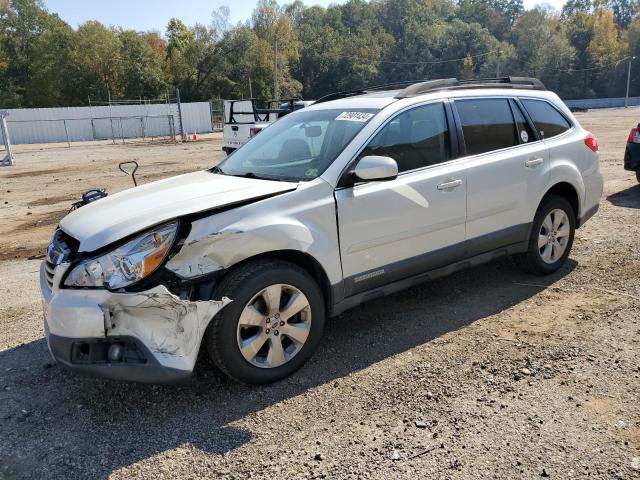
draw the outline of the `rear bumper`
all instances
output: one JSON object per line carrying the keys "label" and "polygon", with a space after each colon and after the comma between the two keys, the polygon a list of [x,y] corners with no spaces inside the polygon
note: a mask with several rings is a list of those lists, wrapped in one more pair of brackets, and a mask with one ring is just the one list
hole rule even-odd
{"label": "rear bumper", "polygon": [[577,223],[576,228],[580,228],[587,221],[596,214],[599,208],[599,204],[597,204],[591,208],[584,213],[578,220],[577,218]]}
{"label": "rear bumper", "polygon": [[631,171],[640,171],[640,144],[627,143],[627,146],[625,150],[624,163],[624,169]]}

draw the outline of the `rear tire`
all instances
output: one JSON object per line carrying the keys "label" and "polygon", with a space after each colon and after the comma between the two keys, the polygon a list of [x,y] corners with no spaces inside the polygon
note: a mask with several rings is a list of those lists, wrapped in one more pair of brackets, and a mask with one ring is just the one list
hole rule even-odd
{"label": "rear tire", "polygon": [[322,336],[325,320],[324,298],[317,284],[308,273],[294,264],[278,260],[261,260],[244,265],[224,276],[215,291],[214,298],[229,297],[232,301],[215,316],[205,334],[205,344],[213,361],[220,369],[234,380],[249,384],[268,384],[284,378],[300,368],[316,349]]}
{"label": "rear tire", "polygon": [[537,275],[547,275],[553,273],[563,266],[570,253],[575,233],[575,226],[576,222],[574,210],[568,201],[563,197],[552,195],[543,200],[535,215],[528,244],[527,251],[513,256],[516,265],[525,272]]}

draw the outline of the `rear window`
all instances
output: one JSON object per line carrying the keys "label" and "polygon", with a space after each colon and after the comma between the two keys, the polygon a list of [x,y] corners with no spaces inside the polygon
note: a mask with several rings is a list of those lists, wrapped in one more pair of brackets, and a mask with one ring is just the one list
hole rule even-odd
{"label": "rear window", "polygon": [[571,125],[567,120],[557,109],[547,102],[542,100],[522,99],[522,103],[527,111],[540,134],[541,138],[546,139],[556,136],[570,129]]}
{"label": "rear window", "polygon": [[461,121],[467,155],[474,155],[514,146],[519,144],[513,117],[508,99],[470,99],[456,100],[455,104]]}

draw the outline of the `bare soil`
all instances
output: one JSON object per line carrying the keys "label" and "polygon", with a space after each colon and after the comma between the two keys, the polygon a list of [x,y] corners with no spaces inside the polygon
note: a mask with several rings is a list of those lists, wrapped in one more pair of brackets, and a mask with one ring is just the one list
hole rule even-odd
{"label": "bare soil", "polygon": [[578,232],[569,262],[552,277],[531,277],[520,272],[506,259],[371,302],[330,321],[320,350],[296,375],[268,387],[246,387],[230,381],[203,359],[191,381],[181,387],[126,384],[78,376],[53,365],[44,340],[37,274],[41,256],[58,220],[82,191],[102,186],[112,193],[130,186],[130,180],[117,169],[118,161],[138,160],[140,182],[212,166],[221,158],[221,137],[212,134],[202,141],[175,145],[73,145],[71,149],[46,146],[17,147],[16,166],[0,169],[0,296],[0,478],[601,478],[640,479],[640,317],[640,189],[633,174],[622,169],[623,150],[630,127],[638,123],[640,108],[593,111],[577,116],[599,138],[605,185],[600,212]]}

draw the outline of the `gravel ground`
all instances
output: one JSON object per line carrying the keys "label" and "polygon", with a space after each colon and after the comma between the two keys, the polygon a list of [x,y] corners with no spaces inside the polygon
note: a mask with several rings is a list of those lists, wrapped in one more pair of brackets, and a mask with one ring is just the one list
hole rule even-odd
{"label": "gravel ground", "polygon": [[4,237],[0,259],[0,478],[545,478],[640,478],[640,366],[638,359],[640,292],[638,239],[640,230],[640,189],[631,173],[622,171],[622,154],[629,127],[637,123],[640,109],[595,111],[578,115],[581,122],[599,137],[606,185],[600,212],[578,232],[568,265],[551,277],[530,277],[520,272],[506,259],[366,304],[329,322],[322,345],[305,367],[288,379],[267,387],[247,387],[230,382],[203,358],[191,382],[174,387],[127,384],[82,377],[64,371],[50,361],[44,339],[37,279],[38,260],[57,222],[81,190],[104,185],[111,192],[128,187],[128,179],[114,168],[119,160],[138,159],[141,182],[209,166],[220,158],[220,136],[182,145],[87,145],[70,148],[17,147],[17,166],[0,170],[0,227]]}

